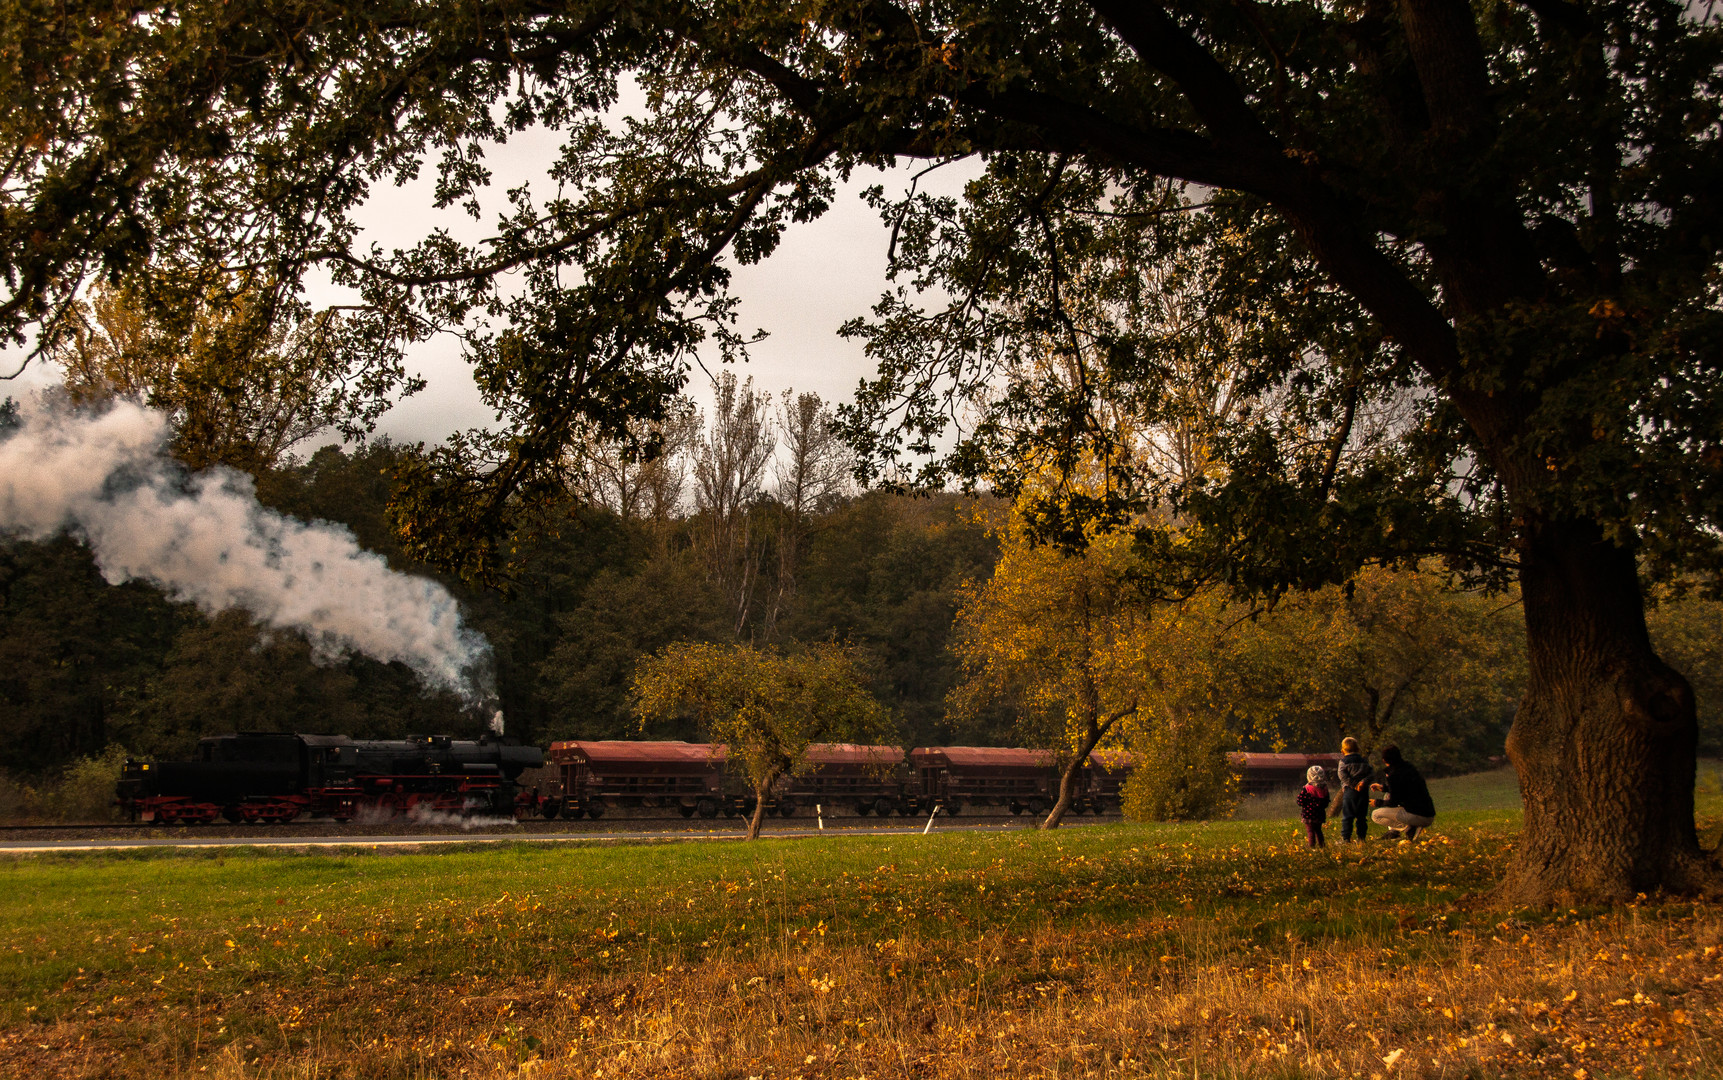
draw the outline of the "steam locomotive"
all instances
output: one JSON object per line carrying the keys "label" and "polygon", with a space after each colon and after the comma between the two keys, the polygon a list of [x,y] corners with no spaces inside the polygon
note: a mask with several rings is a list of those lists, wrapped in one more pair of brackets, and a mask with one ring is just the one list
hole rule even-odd
{"label": "steam locomotive", "polygon": [[489,738],[473,741],[426,734],[401,740],[356,740],[343,736],[277,733],[241,733],[200,739],[195,760],[183,762],[125,762],[118,790],[119,802],[134,820],[172,824],[197,824],[223,818],[232,823],[284,823],[302,817],[327,817],[343,823],[362,816],[375,819],[443,813],[511,817],[536,809],[536,797],[518,783],[522,771],[544,765],[542,750]]}

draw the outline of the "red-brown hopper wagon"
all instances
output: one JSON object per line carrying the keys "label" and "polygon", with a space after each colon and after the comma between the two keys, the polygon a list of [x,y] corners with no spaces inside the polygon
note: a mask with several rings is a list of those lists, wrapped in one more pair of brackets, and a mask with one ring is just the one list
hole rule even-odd
{"label": "red-brown hopper wagon", "polygon": [[596,819],[611,807],[674,807],[685,817],[714,818],[724,808],[723,775],[726,748],[717,745],[667,741],[565,741],[551,744],[551,762],[561,769],[562,799],[545,801],[542,813],[548,818],[564,812],[569,818],[584,815]]}
{"label": "red-brown hopper wagon", "polygon": [[812,744],[804,757],[810,767],[805,771],[788,779],[778,800],[778,813],[783,813],[785,807],[821,805],[829,809],[838,806],[849,806],[860,816],[876,812],[881,818],[895,811],[904,814],[913,813],[919,804],[906,797],[905,786],[904,751],[899,747],[850,744]]}

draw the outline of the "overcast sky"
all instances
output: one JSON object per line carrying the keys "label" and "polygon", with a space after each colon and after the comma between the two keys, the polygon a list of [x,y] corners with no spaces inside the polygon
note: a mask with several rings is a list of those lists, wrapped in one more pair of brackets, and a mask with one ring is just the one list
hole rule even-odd
{"label": "overcast sky", "polygon": [[[850,400],[860,379],[873,371],[858,342],[844,341],[835,331],[846,319],[866,313],[884,288],[888,235],[875,212],[863,203],[859,193],[870,184],[883,182],[891,192],[907,184],[907,168],[888,173],[859,174],[841,190],[831,210],[817,222],[791,227],[778,251],[763,264],[736,268],[733,288],[740,299],[738,328],[746,333],[763,328],[770,336],[751,350],[754,359],[737,370],[774,394],[785,389],[816,392],[830,402]],[[444,338],[419,345],[411,355],[415,369],[429,382],[426,390],[393,408],[378,428],[396,439],[437,441],[456,429],[493,423],[495,419],[481,401],[454,339]],[[457,210],[439,214],[431,210],[432,177],[428,174],[410,185],[377,193],[362,213],[367,245],[373,238],[387,248],[415,243],[433,224],[441,224],[464,239],[477,239],[483,229]],[[543,167],[554,158],[558,144],[553,134],[530,132],[490,151],[487,160],[496,177],[490,190],[500,206],[500,193],[524,180],[533,180],[535,195],[544,195]],[[705,373],[695,368],[687,391],[704,406],[710,401]],[[956,167],[943,180],[944,189],[959,189],[966,174]]]}
{"label": "overcast sky", "polygon": [[[733,287],[740,300],[738,326],[744,333],[763,328],[770,337],[752,348],[753,360],[736,371],[774,394],[786,389],[817,392],[830,403],[851,400],[859,380],[873,372],[859,342],[845,341],[835,331],[846,319],[866,313],[887,284],[884,272],[889,235],[875,212],[861,202],[861,189],[882,182],[891,193],[908,183],[908,167],[885,173],[870,170],[843,187],[828,214],[814,223],[791,226],[777,252],[763,264],[736,268]],[[427,381],[426,389],[396,405],[379,421],[378,432],[399,440],[437,442],[458,429],[494,425],[495,417],[481,400],[455,340],[445,336],[412,347],[409,366]],[[420,179],[403,187],[378,189],[359,215],[365,231],[360,248],[376,242],[387,248],[411,246],[439,224],[466,241],[480,238],[489,230],[457,210],[439,212],[432,209],[434,177],[429,169]],[[558,149],[554,134],[528,132],[489,152],[488,161],[495,175],[486,209],[502,205],[502,192],[526,180],[538,180]],[[964,163],[938,172],[922,182],[921,189],[955,193],[977,169]],[[39,361],[17,381],[0,384],[0,396],[58,381],[58,371]],[[711,400],[704,371],[693,369],[687,392],[704,408]],[[335,302],[341,294],[313,281],[309,292],[314,303]],[[9,370],[16,363],[17,353],[0,350],[0,365]],[[543,197],[548,185],[534,182],[534,196]]]}
{"label": "overcast sky", "polygon": [[[850,400],[860,379],[873,371],[858,342],[841,339],[835,331],[846,319],[866,313],[884,288],[888,235],[875,212],[861,201],[860,190],[883,179],[875,171],[848,184],[825,216],[813,223],[791,227],[778,250],[762,264],[735,268],[733,288],[740,299],[738,328],[746,334],[761,328],[770,335],[751,349],[753,360],[736,368],[739,377],[753,376],[756,384],[775,393],[788,388],[816,392],[829,402]],[[379,430],[401,440],[438,440],[453,430],[492,423],[494,418],[480,400],[455,340],[444,338],[415,348],[413,363],[430,385],[419,394],[395,407],[381,422]],[[387,246],[412,242],[425,224],[426,193],[409,189],[374,200],[365,217],[366,229]],[[499,177],[495,191],[510,185],[501,175],[532,164],[518,161],[528,150],[508,147],[491,159]],[[687,390],[704,407],[709,401],[706,373],[695,367]],[[889,191],[906,183],[906,170],[883,176]]]}

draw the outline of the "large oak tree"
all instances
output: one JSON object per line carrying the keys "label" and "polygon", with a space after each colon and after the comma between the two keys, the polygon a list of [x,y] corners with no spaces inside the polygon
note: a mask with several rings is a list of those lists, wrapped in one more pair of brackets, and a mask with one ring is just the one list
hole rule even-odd
{"label": "large oak tree", "polygon": [[[860,165],[981,155],[1003,212],[948,215],[966,234],[958,248],[922,229],[910,200],[896,207],[898,264],[930,286],[979,281],[949,309],[918,320],[907,295],[883,306],[872,343],[887,371],[854,420],[907,419],[907,427],[872,424],[876,461],[928,431],[942,392],[991,385],[1006,337],[1059,342],[1078,379],[1013,399],[1057,408],[1029,427],[1078,448],[1094,436],[1092,373],[1131,389],[1160,385],[1126,311],[1105,326],[1069,321],[1060,225],[1161,213],[1165,199],[1209,201],[1242,295],[1272,284],[1271,327],[1247,357],[1278,401],[1306,401],[1304,443],[1244,438],[1201,490],[1157,490],[1152,470],[1121,467],[1118,499],[1048,507],[1049,534],[1166,498],[1182,528],[1231,560],[1245,591],[1332,580],[1367,561],[1439,554],[1520,579],[1532,676],[1508,746],[1523,779],[1527,825],[1502,892],[1508,900],[1619,899],[1660,887],[1701,890],[1717,880],[1693,827],[1694,703],[1687,682],[1656,657],[1645,633],[1641,575],[1706,579],[1716,568],[1723,429],[1716,393],[1723,168],[1718,115],[1721,32],[1713,15],[1666,0],[1346,0],[1342,2],[1003,0],[793,2],[638,0],[195,0],[117,5],[101,0],[4,0],[0,7],[0,330],[54,336],[89,273],[163,275],[179,296],[211,269],[286,284],[318,265],[359,289],[376,334],[413,335],[460,324],[503,430],[460,439],[421,460],[398,510],[407,544],[478,575],[496,571],[495,521],[556,476],[567,441],[598,430],[620,439],[661,413],[695,347],[740,351],[728,267],[768,256],[785,228],[824,212],[838,180]],[[441,232],[396,253],[358,248],[349,212],[374,189],[434,161],[444,203],[464,206],[487,179],[481,143],[537,124],[566,134],[551,192],[513,191],[489,241],[469,245]],[[1370,454],[1344,455],[1359,408],[1396,393],[1420,403],[1419,419]],[[946,271],[938,260],[957,250],[1001,262]],[[626,92],[640,99],[629,120],[604,114]]]}

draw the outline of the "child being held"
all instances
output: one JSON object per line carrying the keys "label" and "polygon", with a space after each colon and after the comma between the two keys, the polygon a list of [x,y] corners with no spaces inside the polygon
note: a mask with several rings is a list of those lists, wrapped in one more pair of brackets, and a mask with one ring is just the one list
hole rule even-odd
{"label": "child being held", "polygon": [[1298,792],[1297,799],[1301,819],[1307,831],[1307,845],[1311,848],[1322,848],[1326,846],[1323,830],[1328,810],[1330,795],[1326,782],[1326,775],[1322,766],[1310,766],[1307,772],[1307,784]]}

